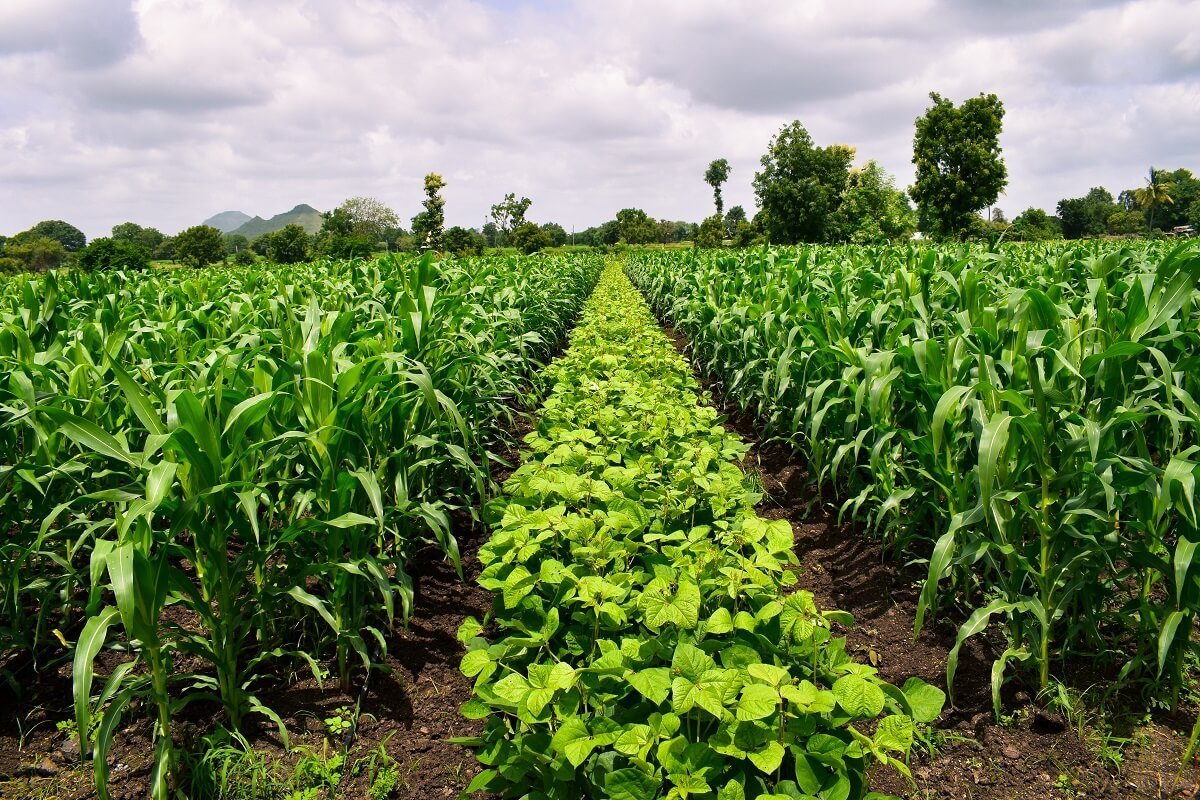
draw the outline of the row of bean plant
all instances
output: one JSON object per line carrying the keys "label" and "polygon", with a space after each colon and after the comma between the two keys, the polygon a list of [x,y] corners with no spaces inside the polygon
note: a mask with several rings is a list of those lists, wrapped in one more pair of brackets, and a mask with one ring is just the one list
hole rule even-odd
{"label": "row of bean plant", "polygon": [[488,720],[476,746],[485,768],[468,788],[510,797],[733,800],[885,797],[868,789],[870,770],[887,764],[903,772],[916,727],[940,715],[944,693],[914,678],[900,688],[882,682],[871,667],[853,662],[831,630],[831,620],[849,623],[846,615],[817,609],[810,592],[797,591],[791,524],[759,518],[752,509],[759,498],[737,465],[748,448],[720,425],[715,409],[701,402],[694,378],[619,267],[609,266],[571,339],[571,348],[548,372],[554,386],[527,441],[526,462],[505,482],[504,495],[488,506],[494,532],[480,553],[484,568],[479,580],[496,598],[488,619],[465,621],[459,637],[468,647],[461,669],[475,680],[475,697],[464,706],[464,715]]}
{"label": "row of bean plant", "polygon": [[[636,254],[627,267],[658,313],[673,320],[729,400],[758,415],[768,436],[784,440],[806,456],[816,483],[839,494],[842,514],[865,523],[901,551],[929,566],[915,625],[937,609],[956,603],[967,615],[957,642],[998,624],[1008,637],[992,672],[997,709],[1003,675],[1017,661],[1030,669],[1043,689],[1066,659],[1099,659],[1120,679],[1139,679],[1157,695],[1167,687],[1178,696],[1200,599],[1200,545],[1195,498],[1200,422],[1200,248],[1189,246],[1059,245],[983,249],[962,246],[770,249],[725,253]],[[947,663],[951,690],[959,646]]]}
{"label": "row of bean plant", "polygon": [[477,506],[488,485],[488,466],[511,404],[530,389],[529,378],[565,334],[602,268],[595,258],[501,258],[439,262],[428,257],[144,274],[66,272],[16,279],[0,287],[0,616],[0,650],[15,682],[26,682],[74,638],[72,674],[78,731],[95,742],[94,760],[101,797],[106,796],[106,752],[123,716],[136,710],[155,719],[154,797],[166,797],[177,760],[171,721],[190,702],[215,703],[229,728],[240,729],[247,715],[264,715],[287,734],[278,717],[258,699],[261,686],[300,665],[321,677],[326,657],[347,689],[354,671],[381,663],[393,619],[407,617],[413,599],[405,561],[420,542],[434,541],[459,565],[451,515]]}

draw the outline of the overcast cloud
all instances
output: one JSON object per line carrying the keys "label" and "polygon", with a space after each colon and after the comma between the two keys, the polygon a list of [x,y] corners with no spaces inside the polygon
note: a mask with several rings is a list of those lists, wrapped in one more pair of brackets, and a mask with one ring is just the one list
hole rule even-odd
{"label": "overcast cloud", "polygon": [[127,219],[172,233],[225,209],[269,216],[305,202],[325,211],[353,195],[377,195],[406,220],[419,210],[423,174],[435,170],[446,176],[447,223],[480,226],[492,204],[510,190],[533,198],[530,218],[582,229],[635,205],[660,218],[698,220],[711,212],[711,193],[701,178],[708,161],[723,156],[733,165],[725,202],[753,208],[752,176],[773,132],[797,118],[820,144],[853,144],[861,162],[877,158],[905,187],[912,181],[912,126],[934,90],[959,101],[980,92],[996,92],[1007,106],[1002,142],[1011,180],[998,205],[1012,216],[1032,204],[1052,211],[1057,200],[1102,184],[1114,193],[1140,184],[1148,166],[1200,168],[1200,0],[1071,1],[1009,0],[617,0],[565,2],[505,0],[135,0],[3,0],[0,4],[0,233],[15,233],[46,217],[67,219],[95,238]]}

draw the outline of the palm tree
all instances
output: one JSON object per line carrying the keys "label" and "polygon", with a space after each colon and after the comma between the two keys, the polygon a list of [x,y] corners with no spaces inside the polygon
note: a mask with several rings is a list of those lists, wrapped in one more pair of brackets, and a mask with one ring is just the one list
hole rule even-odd
{"label": "palm tree", "polygon": [[1140,206],[1148,212],[1148,229],[1153,232],[1154,219],[1155,211],[1161,206],[1175,203],[1169,193],[1175,188],[1172,183],[1164,179],[1164,171],[1150,167],[1149,174],[1146,187],[1135,190],[1135,199]]}

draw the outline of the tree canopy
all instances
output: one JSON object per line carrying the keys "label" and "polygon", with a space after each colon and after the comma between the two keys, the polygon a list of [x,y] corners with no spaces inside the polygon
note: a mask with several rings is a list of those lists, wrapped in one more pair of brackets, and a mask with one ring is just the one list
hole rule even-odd
{"label": "tree canopy", "polygon": [[753,185],[761,211],[763,227],[771,242],[779,244],[792,244],[800,242],[819,242],[826,239],[829,219],[839,205],[842,191],[846,184],[855,149],[844,145],[816,146],[808,132],[799,121],[793,121],[773,137],[761,161],[762,168],[754,177]]}
{"label": "tree canopy", "polygon": [[197,225],[189,228],[179,233],[174,239],[175,254],[177,259],[190,266],[199,268],[223,260],[225,256],[225,247],[222,233],[218,229],[205,225]]}
{"label": "tree canopy", "polygon": [[418,213],[412,220],[412,231],[418,250],[441,250],[445,219],[444,214],[445,201],[439,193],[446,185],[445,180],[438,173],[429,173],[424,180],[424,190],[426,198],[423,202],[424,211]]}
{"label": "tree canopy", "polygon": [[916,122],[913,162],[916,166],[916,181],[910,192],[917,205],[920,231],[936,238],[959,237],[972,226],[972,215],[995,202],[1007,182],[1007,173],[999,142],[1004,112],[1003,104],[995,94],[983,94],[965,101],[959,106],[935,92],[930,94],[932,105]]}
{"label": "tree canopy", "polygon": [[862,243],[876,243],[908,240],[916,230],[917,218],[906,194],[895,187],[894,179],[876,161],[871,160],[861,169],[851,170],[839,206],[829,221],[829,237],[832,241]]}
{"label": "tree canopy", "polygon": [[730,165],[726,159],[720,158],[711,162],[705,173],[704,180],[713,188],[717,216],[723,215],[723,200],[721,187],[727,181],[730,171]]}

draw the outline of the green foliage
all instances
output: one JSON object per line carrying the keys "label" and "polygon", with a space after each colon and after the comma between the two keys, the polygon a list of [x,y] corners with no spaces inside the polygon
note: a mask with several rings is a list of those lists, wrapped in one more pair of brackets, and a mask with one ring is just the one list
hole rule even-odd
{"label": "green foliage", "polygon": [[[238,731],[251,716],[287,735],[278,717],[259,700],[261,689],[302,668],[321,678],[316,659],[331,658],[341,687],[383,660],[392,621],[407,619],[414,597],[406,559],[423,542],[435,543],[460,568],[451,514],[478,503],[489,490],[486,466],[510,421],[509,403],[530,394],[530,377],[561,337],[600,271],[596,258],[487,259],[440,263],[428,256],[192,272],[178,270],[141,274],[70,271],[0,283],[0,369],[10,378],[0,384],[0,522],[7,533],[0,546],[0,654],[39,657],[56,631],[79,631],[71,673],[78,730],[96,730],[94,766],[101,798],[105,797],[109,744],[127,716],[151,717],[155,764],[147,794],[163,799],[180,762],[172,721],[193,701],[217,702],[224,723]],[[109,646],[107,676],[93,666]]]}
{"label": "green foliage", "polygon": [[156,248],[160,246],[166,238],[160,231],[151,227],[143,227],[131,221],[113,226],[111,238],[116,241],[130,242],[141,245],[147,252],[153,254]]}
{"label": "green foliage", "polygon": [[742,206],[736,205],[725,214],[724,219],[725,233],[727,237],[733,237],[737,231],[738,223],[747,221],[746,212]]}
{"label": "green foliage", "polygon": [[542,230],[549,236],[553,247],[561,247],[568,243],[568,235],[565,229],[561,225],[552,222],[541,225]]}
{"label": "green foliage", "polygon": [[101,270],[144,270],[150,267],[150,253],[142,244],[128,240],[119,240],[111,238],[98,238],[88,244],[79,254],[77,263],[80,268],[88,271]]}
{"label": "green foliage", "polygon": [[511,237],[511,244],[523,253],[528,254],[534,253],[546,248],[553,246],[553,238],[549,232],[532,222],[525,222],[514,230]]}
{"label": "green foliage", "polygon": [[714,214],[703,221],[694,239],[696,248],[718,248],[722,246],[726,230],[724,219]]}
{"label": "green foliage", "polygon": [[17,235],[14,239],[25,237],[32,239],[47,238],[58,242],[67,253],[74,253],[83,249],[87,242],[84,234],[77,228],[63,220],[47,220],[39,222],[27,231]]}
{"label": "green foliage", "polygon": [[628,269],[658,310],[690,339],[694,353],[725,386],[727,401],[758,413],[765,437],[780,437],[804,453],[816,484],[839,497],[842,514],[879,533],[891,547],[928,564],[916,624],[951,604],[970,609],[947,663],[951,688],[961,647],[970,637],[998,627],[1008,639],[992,670],[995,705],[1005,676],[1022,664],[1046,687],[1055,665],[1090,659],[1159,695],[1177,699],[1200,605],[1200,514],[1194,494],[1200,471],[1200,368],[1200,246],[1102,246],[1017,244],[993,250],[960,246],[750,251],[716,254],[637,253]]}
{"label": "green foliage", "polygon": [[1106,222],[1107,233],[1115,235],[1134,235],[1147,233],[1146,217],[1143,212],[1130,210],[1126,211],[1116,211],[1109,216]]}
{"label": "green foliage", "polygon": [[622,241],[628,244],[644,244],[656,241],[658,234],[658,227],[654,220],[642,209],[632,208],[626,208],[617,212],[615,222],[615,231],[616,239],[603,243],[614,243]]}
{"label": "green foliage", "polygon": [[928,722],[940,714],[939,691],[914,679],[902,689],[883,683],[871,667],[854,663],[830,628],[831,617],[846,622],[845,615],[818,610],[808,592],[796,590],[790,523],[760,519],[752,510],[757,499],[737,465],[747,447],[720,426],[715,409],[700,403],[690,368],[674,350],[617,264],[610,264],[572,336],[572,348],[547,371],[553,384],[520,468],[505,483],[505,496],[487,508],[494,532],[480,552],[480,584],[495,596],[486,639],[484,622],[468,618],[458,634],[468,647],[461,670],[475,681],[475,697],[462,708],[469,718],[486,720],[477,755],[486,768],[467,789],[511,796],[628,798],[813,796],[863,798],[869,768],[885,763],[903,772],[916,720]]}
{"label": "green foliage", "polygon": [[1103,235],[1107,230],[1108,221],[1112,215],[1123,209],[1113,201],[1112,194],[1102,187],[1093,187],[1085,197],[1060,200],[1057,206],[1057,215],[1060,220],[1064,238],[1071,239],[1099,236]]}
{"label": "green foliage", "polygon": [[271,261],[281,264],[292,264],[304,262],[309,259],[309,236],[303,227],[297,224],[290,224],[279,230],[270,234],[267,243],[267,256]]}
{"label": "green foliage", "polygon": [[224,260],[225,255],[225,247],[223,235],[218,229],[205,225],[199,225],[186,229],[174,237],[174,247],[175,257],[186,265],[199,268]]}
{"label": "green foliage", "polygon": [[1055,240],[1063,238],[1062,227],[1058,219],[1049,215],[1043,209],[1031,207],[1020,214],[1015,218],[1009,230],[1009,237],[1016,240],[1025,241],[1040,241]]}
{"label": "green foliage", "polygon": [[233,264],[244,267],[254,265],[257,261],[254,251],[247,247],[236,252],[233,256],[231,260]]}
{"label": "green foliage", "polygon": [[894,180],[876,161],[870,160],[864,168],[850,170],[840,204],[829,221],[828,237],[831,241],[873,244],[909,240],[917,228],[917,217],[905,193],[895,188]]}
{"label": "green foliage", "polygon": [[441,251],[443,246],[441,241],[444,227],[444,211],[445,201],[439,193],[446,184],[443,178],[435,173],[429,173],[424,180],[424,189],[426,198],[423,202],[424,210],[412,219],[412,232],[418,249],[423,250]]}
{"label": "green foliage", "polygon": [[399,219],[393,210],[377,198],[367,197],[354,197],[346,200],[339,208],[349,222],[351,234],[371,240],[372,244],[381,241],[389,231],[399,230]]}
{"label": "green foliage", "polygon": [[1147,214],[1147,226],[1152,232],[1155,228],[1155,217],[1160,209],[1174,204],[1175,200],[1173,196],[1175,189],[1174,184],[1163,170],[1157,170],[1151,166],[1145,186],[1135,190],[1134,195],[1138,204]]}
{"label": "green foliage", "polygon": [[61,242],[48,237],[25,232],[7,240],[0,253],[7,263],[9,271],[14,271],[12,261],[16,264],[18,270],[26,271],[43,272],[59,267],[66,261],[67,252]]}
{"label": "green foliage", "polygon": [[495,239],[490,245],[500,247],[513,245],[512,236],[515,230],[525,224],[525,216],[532,203],[530,199],[525,197],[517,198],[514,193],[508,193],[501,202],[491,207],[491,219],[496,231]]}
{"label": "green foliage", "polygon": [[454,226],[446,230],[443,236],[442,243],[446,252],[459,256],[481,255],[487,244],[486,240],[480,232],[458,226]]}
{"label": "green foliage", "polygon": [[718,217],[722,216],[724,211],[721,187],[728,179],[730,171],[730,165],[726,159],[721,158],[711,162],[706,171],[704,177],[705,182],[713,188],[716,213]]}
{"label": "green foliage", "polygon": [[916,181],[910,192],[917,205],[920,230],[934,238],[958,238],[969,227],[971,215],[994,203],[1007,181],[1007,170],[1001,155],[999,140],[1004,112],[1003,104],[995,94],[988,94],[968,99],[959,106],[935,93],[930,93],[932,104],[916,122],[913,162],[916,166]]}
{"label": "green foliage", "polygon": [[798,120],[782,129],[771,141],[767,152],[761,159],[762,169],[755,175],[753,183],[766,236],[772,243],[822,242],[827,238],[829,219],[840,204],[842,192],[846,185],[854,149],[844,145],[817,147],[809,134]]}

